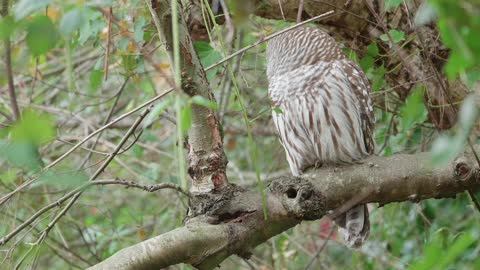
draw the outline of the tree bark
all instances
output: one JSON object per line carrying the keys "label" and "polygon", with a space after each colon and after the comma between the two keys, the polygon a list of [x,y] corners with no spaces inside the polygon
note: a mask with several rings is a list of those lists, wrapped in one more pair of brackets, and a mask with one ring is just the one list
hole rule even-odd
{"label": "tree bark", "polygon": [[429,153],[420,153],[411,155],[401,154],[390,157],[372,157],[361,163],[348,166],[320,168],[308,172],[300,178],[289,176],[269,180],[266,190],[268,213],[268,220],[263,218],[261,194],[254,188],[250,190],[231,185],[221,193],[211,194],[193,198],[192,218],[187,221],[185,226],[123,249],[90,269],[157,269],[180,263],[188,263],[200,269],[213,269],[229,256],[235,254],[247,258],[253,248],[272,237],[298,224],[302,221],[319,219],[326,215],[334,216],[359,203],[378,203],[382,205],[389,203],[407,201],[417,202],[421,200],[433,198],[451,198],[466,190],[480,187],[480,168],[471,152],[467,152],[445,167],[433,167],[430,163]]}

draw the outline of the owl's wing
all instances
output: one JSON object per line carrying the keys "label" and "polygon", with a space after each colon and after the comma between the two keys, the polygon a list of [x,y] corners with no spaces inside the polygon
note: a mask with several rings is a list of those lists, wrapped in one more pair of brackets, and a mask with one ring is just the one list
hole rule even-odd
{"label": "owl's wing", "polygon": [[359,106],[361,121],[361,126],[363,133],[366,148],[368,153],[371,154],[373,153],[375,148],[375,144],[373,136],[375,125],[375,118],[371,96],[371,87],[367,77],[359,66],[354,62],[348,59],[343,59],[341,64],[344,71],[350,83],[351,87],[359,102]]}

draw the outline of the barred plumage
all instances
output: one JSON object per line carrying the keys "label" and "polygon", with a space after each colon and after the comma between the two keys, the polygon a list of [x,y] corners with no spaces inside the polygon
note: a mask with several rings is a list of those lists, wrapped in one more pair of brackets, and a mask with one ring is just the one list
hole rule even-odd
{"label": "barred plumage", "polygon": [[[292,30],[269,41],[267,48],[267,74],[269,81],[269,94],[274,107],[280,108],[281,113],[273,112],[273,119],[281,141],[286,151],[287,160],[293,175],[301,175],[307,168],[324,164],[350,163],[364,158],[373,152],[374,146],[372,135],[375,121],[370,96],[370,85],[362,70],[352,61],[347,58],[331,36],[322,30],[309,27],[305,27]],[[346,228],[345,240],[351,246],[356,247],[362,244],[369,232],[368,210],[364,204],[350,209],[340,220],[340,225]]]}

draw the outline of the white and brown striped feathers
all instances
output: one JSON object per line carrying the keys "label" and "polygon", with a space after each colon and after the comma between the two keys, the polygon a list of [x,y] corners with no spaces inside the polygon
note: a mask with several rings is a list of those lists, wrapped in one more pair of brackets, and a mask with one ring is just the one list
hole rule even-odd
{"label": "white and brown striped feathers", "polygon": [[[285,149],[288,162],[293,175],[301,175],[307,168],[324,164],[350,163],[363,159],[374,151],[374,145],[372,135],[375,123],[370,94],[370,85],[365,75],[358,65],[346,57],[333,38],[320,29],[304,27],[295,29],[270,40],[267,47],[267,74],[269,82],[269,94],[274,107],[280,108],[281,112],[273,112],[273,119],[281,141]],[[343,218],[346,229],[345,239],[350,246],[360,246],[369,232],[368,211],[363,204],[349,210]]]}

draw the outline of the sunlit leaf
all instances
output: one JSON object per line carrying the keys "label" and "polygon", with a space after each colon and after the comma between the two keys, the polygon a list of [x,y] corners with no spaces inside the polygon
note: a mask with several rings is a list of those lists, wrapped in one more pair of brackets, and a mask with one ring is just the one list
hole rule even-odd
{"label": "sunlit leaf", "polygon": [[54,25],[50,19],[46,16],[41,15],[36,17],[28,24],[27,28],[27,32],[26,41],[29,48],[33,55],[36,56],[43,54],[55,47],[55,45],[58,39],[58,35]]}

